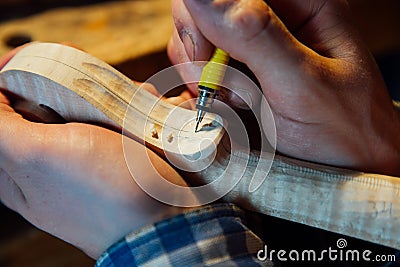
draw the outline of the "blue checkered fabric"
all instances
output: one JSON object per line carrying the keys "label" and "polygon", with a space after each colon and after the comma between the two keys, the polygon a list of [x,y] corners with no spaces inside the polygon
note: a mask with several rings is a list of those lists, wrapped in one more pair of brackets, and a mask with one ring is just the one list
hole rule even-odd
{"label": "blue checkered fabric", "polygon": [[180,266],[244,266],[248,267],[257,266],[274,266],[272,262],[267,260],[262,262],[256,258],[257,253],[265,244],[251,231],[246,226],[245,213],[236,206],[229,204],[215,204],[184,214],[179,215],[155,224],[140,231],[129,235],[106,251],[96,262],[96,267],[115,266],[138,266],[142,267],[159,266],[165,267]]}

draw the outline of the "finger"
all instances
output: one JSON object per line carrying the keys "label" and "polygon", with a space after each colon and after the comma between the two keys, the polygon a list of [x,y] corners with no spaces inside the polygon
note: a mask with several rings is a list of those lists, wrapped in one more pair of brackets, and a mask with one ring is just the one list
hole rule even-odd
{"label": "finger", "polygon": [[[268,0],[267,2],[269,5],[279,17],[294,36],[304,44],[320,54],[326,56],[336,58],[342,57],[343,51],[342,47],[347,44],[352,38],[345,34],[339,34],[348,31],[352,28],[349,22],[349,9],[347,1],[342,1],[310,0],[306,1],[290,0],[285,1],[277,0]],[[354,31],[352,35],[354,36]]]}
{"label": "finger", "polygon": [[[245,75],[233,68],[229,68],[226,72],[223,85],[230,90],[221,89],[222,98],[219,99],[233,107],[244,108],[252,107],[259,102],[259,90],[253,86],[253,82]],[[197,97],[198,91],[197,84],[200,78],[204,66],[206,62],[196,62],[195,64],[187,63],[189,60],[183,48],[183,44],[180,40],[176,31],[176,29],[170,40],[167,51],[172,62],[192,95]],[[173,49],[177,47],[181,47],[178,49]]]}
{"label": "finger", "polygon": [[7,111],[5,110],[9,111],[13,109],[11,107],[10,104],[11,104],[9,99],[7,98],[3,92],[4,90],[0,88],[0,111]]}
{"label": "finger", "polygon": [[26,122],[21,115],[15,112],[11,105],[11,101],[9,99],[5,94],[4,90],[0,88],[0,140],[3,132],[4,133],[11,128],[10,127],[10,126],[15,125]]}
{"label": "finger", "polygon": [[38,139],[36,130],[37,124],[27,121],[11,107],[9,99],[0,91],[0,168],[10,173],[17,168],[19,163],[23,162],[30,156],[28,156],[32,150],[32,140]]}
{"label": "finger", "polygon": [[188,11],[182,1],[183,0],[172,0],[172,14],[173,16],[177,34],[179,36],[179,40],[183,43],[183,46],[176,46],[175,49],[183,49],[183,50],[187,56],[186,58],[191,61],[205,61],[209,59],[213,50],[213,46],[202,34],[197,27]]}
{"label": "finger", "polygon": [[35,136],[32,132],[35,128],[31,128],[28,122],[19,114],[15,112],[11,105],[10,101],[0,89],[0,170],[0,199],[6,206],[15,211],[22,213],[27,209],[27,201],[21,188],[15,180],[8,174],[16,170],[19,172],[21,171],[18,166],[18,162],[23,162],[27,157],[31,150],[30,141],[30,136]]}
{"label": "finger", "polygon": [[292,36],[284,25],[268,6],[261,0],[221,0],[207,1],[183,0],[196,24],[204,36],[217,46],[225,50],[234,58],[247,64],[260,80],[264,80],[264,74],[280,72],[285,72],[289,69],[294,69],[293,65],[297,65],[299,60],[304,58],[308,51]]}
{"label": "finger", "polygon": [[193,94],[189,91],[187,90],[183,91],[180,95],[180,97],[184,99],[185,100],[189,100],[194,98]]}
{"label": "finger", "polygon": [[196,101],[194,97],[190,92],[189,90],[184,90],[179,96],[173,97],[165,98],[165,101],[169,103],[174,105],[179,106],[186,109],[193,110],[195,109]]}
{"label": "finger", "polygon": [[174,65],[180,76],[192,94],[197,95],[197,84],[194,82],[199,80],[201,75],[202,70],[202,66],[199,64],[191,64],[191,62],[185,51],[184,46],[179,37],[176,29],[175,29],[171,38],[168,45],[167,49],[168,55]]}
{"label": "finger", "polygon": [[171,97],[166,99],[165,101],[173,105],[178,106],[182,108],[192,110],[195,105],[195,104],[192,103],[195,101],[191,100],[186,100],[179,96],[177,97]]}
{"label": "finger", "polygon": [[143,83],[134,81],[135,85],[137,85],[141,89],[145,90],[153,95],[157,97],[160,97],[161,95],[153,84],[147,83]]}
{"label": "finger", "polygon": [[319,25],[316,26],[321,27],[325,27],[330,25],[329,20],[321,19],[323,15],[329,15],[326,10],[334,11],[343,13],[347,9],[347,5],[345,1],[341,1],[333,0],[335,1],[317,0],[307,0],[307,1],[289,0],[283,1],[279,0],[265,0],[268,4],[274,11],[284,23],[289,30],[293,33],[298,32],[301,28],[310,24],[314,24],[318,21]]}

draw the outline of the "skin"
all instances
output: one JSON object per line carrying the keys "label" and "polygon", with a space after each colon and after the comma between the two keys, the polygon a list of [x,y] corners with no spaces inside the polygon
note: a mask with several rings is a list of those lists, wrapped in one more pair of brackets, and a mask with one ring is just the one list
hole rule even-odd
{"label": "skin", "polygon": [[[37,227],[58,237],[76,246],[95,259],[110,246],[129,233],[147,225],[187,210],[183,208],[174,207],[158,202],[143,192],[133,180],[125,162],[122,145],[122,138],[120,134],[100,127],[85,124],[75,123],[52,125],[30,122],[14,111],[8,98],[0,90],[0,199],[5,205],[19,213]],[[186,185],[182,178],[164,161],[151,151],[147,151],[153,165],[158,172],[172,182],[182,185]],[[138,151],[136,161],[138,166],[142,166],[148,157],[142,153],[141,144],[132,141],[131,148]],[[156,177],[157,173],[152,169],[137,169],[138,174],[149,178]],[[0,59],[0,69],[19,51],[15,50]]]}
{"label": "skin", "polygon": [[[278,140],[278,150],[282,153],[302,159],[339,166],[387,174],[399,175],[399,154],[400,121],[399,116],[393,108],[379,72],[372,58],[349,22],[349,15],[345,1],[329,0],[271,0],[266,3],[260,0],[173,0],[173,13],[177,28],[168,48],[172,63],[193,62],[181,73],[184,79],[189,80],[200,75],[201,69],[193,60],[208,60],[214,45],[227,51],[234,58],[246,64],[259,80],[264,94],[268,100],[275,116]],[[121,135],[103,128],[79,123],[52,125],[29,122],[14,111],[4,91],[0,91],[0,200],[38,227],[80,248],[93,258],[97,258],[106,248],[128,233],[145,225],[187,210],[161,204],[143,193],[133,180],[126,166],[122,151]],[[185,184],[181,177],[166,163],[153,153],[149,152],[150,157],[156,168],[165,177],[178,184]],[[179,97],[167,101],[178,104],[192,96],[186,92]],[[0,59],[0,69],[17,52],[13,51]],[[232,77],[232,88],[245,88],[245,83]],[[233,104],[242,105],[233,93],[228,100]],[[148,157],[138,153],[138,166]],[[154,173],[146,169],[142,174],[151,177]],[[196,94],[195,86],[190,86],[191,94]],[[140,150],[139,143],[131,143]]]}
{"label": "skin", "polygon": [[[399,113],[394,109],[379,71],[372,57],[350,22],[351,17],[346,1],[338,0],[270,0],[266,1],[258,0],[173,0],[173,13],[176,29],[168,48],[169,55],[173,63],[193,62],[182,71],[183,80],[189,80],[200,76],[201,70],[194,60],[208,60],[215,46],[222,48],[229,53],[231,57],[246,64],[260,82],[263,93],[270,105],[276,123],[278,152],[289,156],[319,163],[384,174],[400,175],[400,122]],[[231,89],[244,88],[240,81],[234,81]],[[196,95],[196,89],[193,85],[189,90]],[[231,103],[241,104],[234,98]],[[251,101],[257,104],[257,98]],[[254,94],[249,93],[254,99]]]}

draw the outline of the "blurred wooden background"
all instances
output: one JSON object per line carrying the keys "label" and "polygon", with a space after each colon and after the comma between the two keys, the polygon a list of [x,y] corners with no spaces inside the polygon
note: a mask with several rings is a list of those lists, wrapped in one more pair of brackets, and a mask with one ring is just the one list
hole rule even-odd
{"label": "blurred wooden background", "polygon": [[[169,65],[165,50],[168,39],[172,31],[172,21],[170,15],[170,0],[103,1],[95,0],[0,0],[0,55],[27,40],[71,43],[104,60],[134,79],[143,81],[153,74]],[[37,267],[92,266],[95,262],[73,247],[33,227],[18,215],[0,204],[0,267],[39,266]],[[382,69],[386,80],[394,96],[399,96],[400,86],[400,30],[400,0],[350,0],[355,22]]]}

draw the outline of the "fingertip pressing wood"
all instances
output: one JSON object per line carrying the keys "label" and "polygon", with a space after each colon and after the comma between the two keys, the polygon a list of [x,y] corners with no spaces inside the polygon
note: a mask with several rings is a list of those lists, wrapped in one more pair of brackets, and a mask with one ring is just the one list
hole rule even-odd
{"label": "fingertip pressing wood", "polygon": [[[241,153],[231,153],[229,141],[223,130],[223,122],[217,115],[208,119],[216,121],[214,129],[193,134],[195,112],[178,108],[160,100],[136,86],[127,78],[99,60],[75,49],[54,44],[35,44],[27,47],[15,56],[0,73],[0,86],[28,101],[47,106],[54,110],[66,120],[99,124],[118,129],[124,128],[129,134],[151,145],[154,149],[190,158],[196,158],[199,152],[206,152],[204,157],[214,157],[212,164],[203,170],[187,174],[187,179],[209,183],[219,176],[225,183],[215,185],[225,187],[234,181],[233,190],[223,198],[227,201],[234,202],[245,208],[292,221],[400,249],[400,180],[395,177],[363,173],[318,165],[279,156],[275,157],[271,169],[262,166],[270,166],[269,158],[254,152],[248,157],[242,157]],[[249,186],[255,177],[269,174],[259,188],[253,192],[249,192]],[[215,146],[207,146],[200,151],[200,144],[204,139],[211,140]]]}

